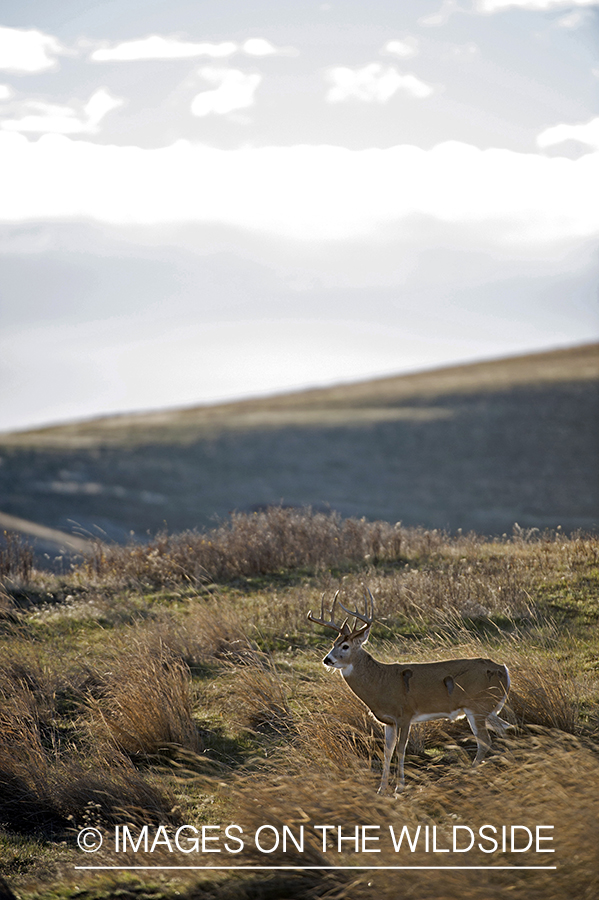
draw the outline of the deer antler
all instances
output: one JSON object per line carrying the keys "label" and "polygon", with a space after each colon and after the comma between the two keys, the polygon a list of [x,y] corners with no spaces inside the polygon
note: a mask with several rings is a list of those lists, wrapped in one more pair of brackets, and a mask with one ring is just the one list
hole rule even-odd
{"label": "deer antler", "polygon": [[[374,601],[373,596],[369,588],[365,588],[367,592],[364,596],[365,602],[365,610],[363,615],[357,611],[352,611],[348,609],[339,601],[339,605],[349,617],[354,617],[357,625],[357,620],[364,622],[368,628],[373,623],[374,617]],[[368,607],[369,601],[370,599],[370,617]]]}
{"label": "deer antler", "polygon": [[312,615],[312,610],[309,611],[307,617],[311,621],[334,630],[339,634],[344,633],[349,631],[347,624],[347,619],[343,622],[341,626],[337,625],[334,620],[334,612],[335,606],[338,601],[339,590],[334,594],[334,597],[332,605],[328,612],[330,618],[327,622],[324,617],[325,612],[324,607],[324,600],[325,594],[323,593],[321,600],[321,618],[318,618]]}

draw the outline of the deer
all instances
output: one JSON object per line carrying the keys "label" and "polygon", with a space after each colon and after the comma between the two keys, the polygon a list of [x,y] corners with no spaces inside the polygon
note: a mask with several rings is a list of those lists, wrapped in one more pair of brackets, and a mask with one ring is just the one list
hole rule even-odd
{"label": "deer", "polygon": [[[370,590],[366,588],[364,613],[347,609],[338,599],[339,590],[335,595],[326,620],[323,593],[319,618],[308,612],[308,620],[338,633],[332,647],[322,662],[327,667],[337,669],[350,689],[369,709],[374,717],[385,726],[384,764],[378,794],[387,794],[392,756],[396,745],[399,761],[399,783],[394,790],[396,795],[405,788],[405,752],[412,724],[444,718],[454,721],[466,717],[477,743],[477,750],[473,765],[478,766],[492,746],[488,729],[501,733],[511,726],[498,715],[507,700],[510,686],[510,678],[507,666],[485,658],[462,658],[423,663],[384,663],[376,660],[365,648],[374,619],[374,599]],[[346,617],[340,626],[335,621],[335,609],[338,602]]]}

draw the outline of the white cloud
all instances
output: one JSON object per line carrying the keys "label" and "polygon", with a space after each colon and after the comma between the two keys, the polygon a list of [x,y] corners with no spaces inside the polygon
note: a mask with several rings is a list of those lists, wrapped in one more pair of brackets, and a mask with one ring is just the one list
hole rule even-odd
{"label": "white cloud", "polygon": [[37,30],[27,30],[4,27],[0,27],[0,70],[7,70],[25,74],[44,71],[54,68],[58,65],[56,58],[59,54],[66,52],[60,43],[55,37],[43,33]]}
{"label": "white cloud", "polygon": [[10,86],[5,84],[0,84],[0,101],[4,101],[9,100],[14,96],[14,92]]}
{"label": "white cloud", "polygon": [[0,121],[0,127],[6,131],[52,134],[94,134],[98,132],[100,123],[107,113],[121,106],[124,101],[111,95],[105,88],[100,88],[90,97],[89,101],[78,109],[73,106],[61,106],[40,101],[27,100],[22,105],[25,115],[20,118],[6,119]]}
{"label": "white cloud", "polygon": [[401,40],[390,40],[383,47],[381,52],[395,55],[403,59],[411,58],[415,56],[419,53],[420,45],[418,39],[412,36],[408,36]]}
{"label": "white cloud", "polygon": [[107,89],[100,88],[91,96],[89,101],[84,107],[85,119],[89,128],[94,132],[101,121],[108,113],[124,105],[124,99],[112,96]]}
{"label": "white cloud", "polygon": [[288,56],[297,56],[298,52],[295,48],[287,47],[277,48],[267,40],[262,38],[250,38],[242,46],[243,53],[253,56],[262,57],[271,55]]}
{"label": "white cloud", "polygon": [[[599,0],[473,0],[472,6],[461,6],[457,0],[442,0],[441,8],[435,13],[424,15],[417,20],[419,25],[432,27],[444,25],[454,13],[460,12],[465,13],[473,13],[492,14],[506,10],[518,8],[534,11],[549,11],[555,9],[570,9],[574,7],[593,7],[599,5]],[[577,25],[568,24],[569,17],[565,17],[564,27],[577,27]],[[571,21],[575,22],[573,15]]]}
{"label": "white cloud", "polygon": [[563,124],[559,124],[551,127],[545,130],[537,136],[537,145],[542,148],[554,146],[569,140],[574,140],[586,145],[595,150],[599,150],[599,117],[591,120],[589,122],[575,125]]}
{"label": "white cloud", "polygon": [[236,69],[222,69],[207,67],[199,71],[201,76],[210,83],[215,84],[215,89],[202,92],[195,96],[191,105],[191,114],[202,117],[212,113],[222,115],[230,113],[236,110],[247,108],[253,105],[255,92],[262,80],[262,76],[258,74],[248,74]]}
{"label": "white cloud", "polygon": [[559,27],[571,30],[579,28],[587,18],[587,14],[579,11],[574,11],[559,18],[555,24]]}
{"label": "white cloud", "polygon": [[145,38],[123,42],[113,46],[97,47],[90,55],[91,60],[101,62],[184,59],[205,56],[215,59],[223,59],[240,52],[257,57],[276,55],[283,56],[296,56],[299,52],[291,47],[277,47],[264,38],[250,38],[241,45],[232,41],[224,41],[219,43],[186,41],[177,36],[151,35]]}
{"label": "white cloud", "polygon": [[476,0],[475,7],[476,11],[487,13],[493,13],[512,8],[520,8],[535,11],[544,11],[563,8],[582,7],[590,7],[599,5],[599,0]]}
{"label": "white cloud", "polygon": [[249,148],[227,151],[181,141],[160,149],[100,145],[59,135],[46,135],[32,143],[22,135],[0,132],[0,216],[6,221],[89,219],[113,224],[210,223],[299,240],[342,240],[366,235],[377,236],[383,242],[390,240],[399,224],[414,217],[476,228],[477,237],[495,246],[517,246],[593,237],[599,233],[599,204],[589,201],[590,186],[599,182],[599,153],[588,154],[574,160],[495,149],[484,151],[463,143],[445,142],[429,150],[404,145],[382,150],[354,151],[339,147],[315,146]]}
{"label": "white cloud", "polygon": [[218,43],[182,41],[179,37],[165,37],[158,35],[151,35],[146,38],[123,42],[112,47],[104,47],[96,49],[91,55],[91,59],[95,61],[131,61],[180,59],[207,56],[213,58],[222,58],[230,56],[238,51],[238,45],[230,41]]}
{"label": "white cloud", "polygon": [[378,63],[372,63],[360,68],[334,67],[327,70],[326,77],[333,84],[326,96],[327,101],[333,103],[343,102],[350,99],[356,99],[366,102],[385,103],[400,90],[420,100],[433,94],[433,88],[412,74],[403,75],[393,66],[385,67]]}
{"label": "white cloud", "polygon": [[443,0],[442,4],[438,12],[426,15],[418,19],[418,24],[429,27],[434,27],[444,25],[455,12],[465,12],[466,10],[457,3],[457,0]]}

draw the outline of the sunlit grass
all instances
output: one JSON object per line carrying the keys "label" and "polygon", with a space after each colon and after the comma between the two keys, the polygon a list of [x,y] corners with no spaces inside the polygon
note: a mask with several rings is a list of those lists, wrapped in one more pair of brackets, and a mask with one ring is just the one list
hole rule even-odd
{"label": "sunlit grass", "polygon": [[[164,538],[162,557],[136,547],[133,572],[129,548],[115,548],[66,577],[30,572],[29,580],[4,578],[4,616],[0,621],[0,869],[20,898],[114,897],[278,897],[397,898],[397,873],[336,872],[220,874],[74,875],[82,856],[74,844],[75,830],[88,824],[105,829],[122,822],[168,826],[239,823],[249,834],[264,823],[276,827],[320,824],[398,826],[435,825],[445,840],[454,824],[553,824],[557,869],[550,873],[403,871],[404,896],[431,898],[590,898],[597,892],[599,765],[599,628],[598,537],[519,533],[502,541],[338,520],[277,510],[235,520],[211,534],[222,568],[200,579],[199,536]],[[379,660],[425,661],[460,656],[491,655],[511,668],[512,690],[504,715],[514,728],[493,740],[493,752],[477,771],[471,767],[476,745],[467,724],[438,721],[414,727],[406,755],[406,790],[399,800],[376,797],[383,752],[382,728],[336,674],[321,666],[331,635],[305,621],[307,611],[339,588],[348,604],[359,602],[366,584],[374,592],[376,617],[368,647]],[[265,861],[275,865],[331,862],[312,832],[304,854],[269,854]],[[159,850],[152,863],[190,865],[189,857]],[[266,856],[248,847],[234,862],[263,865]],[[425,865],[431,860],[421,847],[400,864]],[[398,857],[387,843],[376,864],[398,865]],[[352,865],[361,861],[347,847],[332,860]],[[103,848],[96,862],[113,865],[116,857]],[[481,851],[459,861],[489,863]],[[539,863],[535,854],[523,853],[518,863]],[[340,553],[333,538],[350,535]],[[514,862],[503,853],[492,864]]]}

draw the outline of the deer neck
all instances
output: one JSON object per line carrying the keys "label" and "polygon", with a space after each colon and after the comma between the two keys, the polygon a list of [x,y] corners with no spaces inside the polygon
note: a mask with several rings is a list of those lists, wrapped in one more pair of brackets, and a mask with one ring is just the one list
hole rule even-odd
{"label": "deer neck", "polygon": [[351,664],[340,671],[349,688],[372,710],[378,696],[380,683],[383,672],[383,664],[378,662],[365,650],[361,648],[355,655]]}

